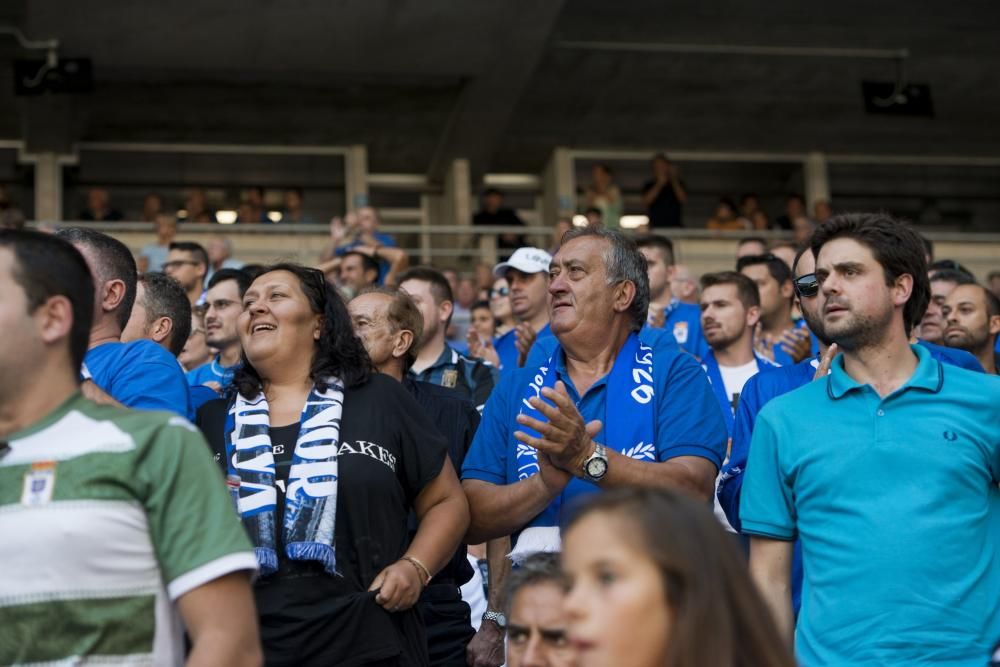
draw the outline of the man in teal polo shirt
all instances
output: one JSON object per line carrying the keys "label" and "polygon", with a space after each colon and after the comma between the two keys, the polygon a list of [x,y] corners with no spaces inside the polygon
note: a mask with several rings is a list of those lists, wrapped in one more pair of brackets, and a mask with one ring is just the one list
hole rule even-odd
{"label": "man in teal polo shirt", "polygon": [[751,536],[751,573],[790,639],[793,625],[789,592],[789,569],[794,538],[802,542],[804,577],[802,604],[794,639],[801,665],[921,665],[978,666],[986,663],[1000,632],[1000,447],[1000,380],[936,362],[922,346],[908,344],[909,333],[928,303],[929,289],[921,240],[909,227],[884,215],[853,214],[834,217],[817,230],[812,241],[821,288],[818,307],[827,336],[842,348],[829,376],[769,402],[759,414],[752,441],[740,509],[743,531]]}

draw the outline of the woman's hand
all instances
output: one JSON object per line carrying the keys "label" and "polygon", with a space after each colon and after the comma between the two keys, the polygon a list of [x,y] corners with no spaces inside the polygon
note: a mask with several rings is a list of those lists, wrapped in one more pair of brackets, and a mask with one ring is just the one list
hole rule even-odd
{"label": "woman's hand", "polygon": [[399,560],[387,567],[378,574],[368,590],[373,591],[378,590],[375,601],[389,612],[403,611],[413,606],[416,602],[424,586],[422,579],[415,566],[406,560]]}

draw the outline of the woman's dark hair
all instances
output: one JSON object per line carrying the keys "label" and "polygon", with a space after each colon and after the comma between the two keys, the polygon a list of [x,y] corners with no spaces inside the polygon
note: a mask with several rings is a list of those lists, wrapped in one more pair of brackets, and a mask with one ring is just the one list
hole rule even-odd
{"label": "woman's dark hair", "polygon": [[834,216],[824,223],[814,232],[810,242],[813,253],[817,258],[823,245],[837,238],[849,238],[869,248],[874,258],[882,267],[886,285],[892,286],[900,275],[908,274],[914,279],[910,296],[903,308],[903,317],[906,335],[910,335],[911,330],[922,319],[930,299],[930,287],[924,245],[920,237],[909,224],[894,218],[886,213],[846,213]]}
{"label": "woman's dark hair", "polygon": [[[372,363],[361,341],[354,334],[349,313],[344,302],[319,270],[291,263],[279,263],[269,267],[259,275],[280,271],[286,271],[296,276],[313,312],[321,316],[322,325],[321,334],[314,347],[309,377],[321,392],[326,389],[325,379],[338,376],[347,388],[365,383],[374,371]],[[249,399],[259,394],[263,388],[262,379],[243,352],[240,366],[234,376],[233,385],[240,394]]]}
{"label": "woman's dark hair", "polygon": [[570,519],[567,530],[587,516],[601,513],[613,515],[617,525],[631,526],[637,535],[640,548],[644,548],[659,570],[672,617],[666,667],[752,667],[766,665],[770,667],[791,667],[795,664],[776,628],[770,612],[754,587],[744,560],[731,536],[727,535],[706,505],[670,490],[632,488],[590,495]]}

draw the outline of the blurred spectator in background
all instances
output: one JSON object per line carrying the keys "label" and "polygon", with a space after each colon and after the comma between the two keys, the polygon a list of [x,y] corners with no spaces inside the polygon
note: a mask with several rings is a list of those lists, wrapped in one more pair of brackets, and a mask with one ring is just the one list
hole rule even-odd
{"label": "blurred spectator in background", "polygon": [[190,332],[181,352],[178,356],[178,360],[186,372],[209,362],[214,357],[214,352],[208,345],[206,339],[206,332],[204,326],[204,311],[200,308],[191,308],[191,319]]}
{"label": "blurred spectator in background", "polygon": [[156,222],[157,218],[163,211],[163,201],[161,195],[154,193],[149,193],[144,197],[142,211],[138,221],[150,223]]}
{"label": "blurred spectator in background", "polygon": [[86,207],[80,212],[79,219],[83,221],[119,221],[123,219],[122,213],[118,210],[112,207],[110,201],[110,196],[106,188],[99,187],[95,187],[88,190]]}
{"label": "blurred spectator in background", "polygon": [[832,204],[827,199],[818,199],[814,202],[813,209],[813,219],[816,224],[821,224],[829,219],[833,214]]}
{"label": "blurred spectator in background", "polygon": [[24,227],[25,221],[25,217],[22,211],[11,201],[7,188],[4,186],[0,185],[0,229],[20,229]]}
{"label": "blurred spectator in background", "polygon": [[205,280],[206,284],[210,281],[215,272],[222,269],[242,269],[243,263],[232,258],[233,251],[231,243],[227,238],[220,236],[215,236],[209,240],[206,247],[209,263],[208,270]]}
{"label": "blurred spectator in background", "polygon": [[181,354],[190,336],[192,324],[192,310],[185,293],[178,282],[163,273],[152,272],[142,274],[138,277],[135,301],[129,319],[122,332],[120,341],[124,343],[142,339],[150,340],[159,345],[176,357]]}
{"label": "blurred spectator in background", "polygon": [[786,198],[785,211],[783,215],[779,216],[774,220],[773,229],[793,230],[793,222],[796,218],[807,217],[806,203],[804,199],[801,195],[793,193]]}
{"label": "blurred spectator in background", "polygon": [[772,244],[770,249],[770,253],[782,260],[791,268],[794,262],[798,249],[796,243],[785,241],[779,241]]}
{"label": "blurred spectator in background", "polygon": [[484,341],[491,340],[496,337],[497,325],[497,321],[493,316],[489,301],[475,301],[470,308],[470,329],[476,333]]}
{"label": "blurred spectator in background", "polygon": [[665,154],[661,153],[654,156],[651,162],[653,179],[646,182],[642,189],[642,199],[647,208],[650,228],[683,227],[682,218],[683,205],[687,200],[687,195],[683,183],[679,177],[679,171],[676,166],[671,163]]}
{"label": "blurred spectator in background", "polygon": [[260,224],[262,221],[258,213],[258,210],[250,203],[244,200],[237,208],[237,216],[236,223],[241,224]]}
{"label": "blurred spectator in background", "polygon": [[471,317],[471,307],[476,300],[476,288],[475,283],[471,278],[464,277],[457,279],[454,293],[455,298],[452,318],[448,333],[449,341],[459,349],[464,349],[467,334],[469,330]]}
{"label": "blurred spectator in background", "polygon": [[763,230],[769,228],[769,220],[765,212],[761,209],[758,195],[754,193],[746,193],[740,199],[740,214],[749,224],[750,228]]}
{"label": "blurred spectator in background", "polygon": [[516,324],[511,305],[509,284],[504,276],[495,280],[489,292],[489,303],[492,314],[497,323],[495,337],[500,337],[514,328]]}
{"label": "blurred spectator in background", "polygon": [[303,212],[303,190],[300,188],[288,188],[284,194],[284,207],[282,221],[287,223],[310,224],[315,221]]}
{"label": "blurred spectator in background", "polygon": [[673,294],[681,303],[699,305],[699,287],[698,282],[687,265],[679,264],[675,264],[670,282],[671,290]]}
{"label": "blurred spectator in background", "polygon": [[554,254],[558,249],[564,234],[573,228],[572,220],[568,218],[560,218],[557,222],[553,230],[552,242],[548,250],[549,254]]}
{"label": "blurred spectator in background", "polygon": [[356,251],[350,251],[340,257],[340,261],[337,284],[346,298],[350,299],[359,294],[366,288],[377,284],[379,273],[379,264],[374,258],[362,252]]}
{"label": "blurred spectator in background", "polygon": [[945,322],[944,341],[946,345],[968,351],[976,357],[987,374],[1000,375],[1000,368],[994,351],[1000,329],[1000,300],[986,288],[977,284],[958,285],[947,298],[941,310]]}
{"label": "blurred spectator in background", "polygon": [[159,213],[154,221],[154,228],[156,235],[156,243],[144,245],[140,252],[137,262],[140,273],[163,271],[163,266],[167,260],[170,244],[174,241],[177,231],[177,222],[175,216],[165,213]]}
{"label": "blurred spectator in background", "polygon": [[207,208],[206,196],[203,188],[196,187],[191,189],[184,203],[184,208],[179,212],[178,219],[181,221],[186,221],[202,223],[209,222],[213,223],[217,221],[215,211]]}
{"label": "blurred spectator in background", "polygon": [[[240,212],[240,218],[239,222],[261,222],[266,223],[271,222],[267,216],[264,203],[265,192],[263,187],[259,186],[252,186],[245,189],[242,194]],[[244,219],[244,210],[242,204],[246,204],[249,207],[246,211],[246,218]]]}
{"label": "blurred spectator in background", "polygon": [[706,223],[706,228],[712,230],[746,230],[751,228],[749,221],[743,218],[739,217],[735,203],[727,197],[724,197],[719,200],[713,215]]}
{"label": "blurred spectator in background", "polygon": [[764,238],[756,236],[742,238],[738,243],[736,254],[737,259],[746,256],[757,256],[766,254],[767,250],[767,244]]}
{"label": "blurred spectator in background", "polygon": [[948,297],[954,289],[960,285],[973,284],[974,280],[969,274],[953,269],[943,269],[930,273],[930,300],[916,330],[916,335],[920,340],[940,345],[945,345],[944,335],[946,324],[943,316],[942,309]]}
{"label": "blurred spectator in background", "polygon": [[593,164],[591,172],[592,176],[591,183],[585,188],[582,205],[584,209],[596,208],[600,210],[603,223],[607,228],[615,229],[619,227],[619,221],[623,211],[623,203],[620,188],[614,183],[613,172],[607,164]]}
{"label": "blurred spectator in background", "polygon": [[992,293],[1000,299],[1000,271],[991,271],[987,277],[987,285]]}
{"label": "blurred spectator in background", "polygon": [[[524,223],[518,216],[514,210],[503,206],[504,200],[504,193],[496,188],[488,188],[482,193],[479,211],[473,217],[473,225],[482,226],[489,225],[513,227],[523,227]],[[515,249],[526,244],[522,234],[512,232],[499,235],[498,248]]]}
{"label": "blurred spectator in background", "polygon": [[970,270],[955,260],[949,259],[942,259],[932,262],[929,266],[928,275],[932,276],[940,271],[957,271],[964,274],[970,279],[975,280],[974,275]]}
{"label": "blurred spectator in background", "polygon": [[179,282],[187,294],[190,302],[193,306],[203,303],[207,271],[209,261],[206,251],[200,244],[192,242],[175,242],[169,244],[169,250],[167,260],[163,265],[164,272]]}
{"label": "blurred spectator in background", "polygon": [[805,216],[798,216],[792,220],[792,224],[793,236],[796,243],[801,244],[807,243],[811,237],[816,227],[816,223]]}
{"label": "blurred spectator in background", "polygon": [[602,209],[595,207],[589,207],[584,212],[584,217],[586,218],[587,226],[604,226],[604,221]]}
{"label": "blurred spectator in background", "polygon": [[[398,244],[392,236],[379,231],[380,218],[376,208],[365,206],[347,214],[343,219],[336,217],[332,218],[330,228],[332,244],[331,251],[327,253],[327,258],[341,255],[360,246],[372,248],[372,254],[378,253],[381,248],[396,248]],[[380,283],[385,283],[393,263],[380,255]],[[397,263],[404,268],[407,262],[405,252],[397,259]],[[396,267],[397,272],[402,269]]]}

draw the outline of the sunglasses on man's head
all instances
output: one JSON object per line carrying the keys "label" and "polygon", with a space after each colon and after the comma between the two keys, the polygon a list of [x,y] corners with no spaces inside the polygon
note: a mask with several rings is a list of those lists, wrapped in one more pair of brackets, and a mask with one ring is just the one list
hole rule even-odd
{"label": "sunglasses on man's head", "polygon": [[809,274],[805,274],[795,279],[793,282],[796,293],[801,297],[813,297],[817,295],[819,290],[819,282],[814,272]]}
{"label": "sunglasses on man's head", "polygon": [[491,298],[496,297],[504,297],[509,296],[510,291],[508,287],[502,287],[497,289],[491,289],[490,294]]}

